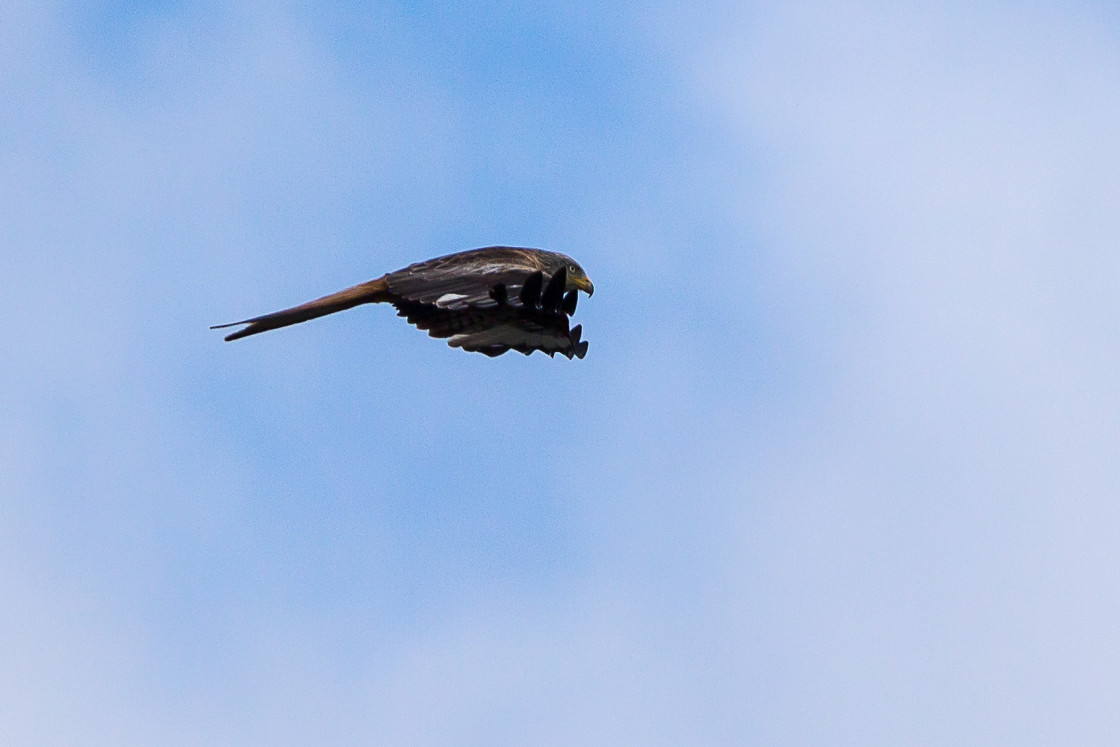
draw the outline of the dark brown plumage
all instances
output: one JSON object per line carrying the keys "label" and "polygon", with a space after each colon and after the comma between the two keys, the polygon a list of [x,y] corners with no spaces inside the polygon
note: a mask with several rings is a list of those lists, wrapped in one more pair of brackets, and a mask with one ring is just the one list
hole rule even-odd
{"label": "dark brown plumage", "polygon": [[497,357],[511,349],[528,355],[535,350],[583,358],[589,344],[581,339],[581,326],[569,327],[569,317],[574,313],[579,289],[591,295],[595,288],[581,267],[567,255],[536,249],[504,247],[490,247],[457,253],[414,264],[381,277],[292,308],[230,324],[216,325],[213,329],[245,324],[244,328],[227,335],[227,342],[368,303],[389,302],[411,323],[437,338],[448,338],[448,345]]}

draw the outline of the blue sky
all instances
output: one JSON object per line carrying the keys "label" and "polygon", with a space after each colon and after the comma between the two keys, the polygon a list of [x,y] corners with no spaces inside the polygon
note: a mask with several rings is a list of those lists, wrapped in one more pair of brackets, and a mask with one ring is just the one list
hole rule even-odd
{"label": "blue sky", "polygon": [[[18,744],[563,744],[1106,743],[1120,738],[1120,500],[1120,294],[1120,17],[1105,3],[557,4],[326,4],[6,3],[0,15],[0,351],[0,742]],[[207,326],[289,306],[433,255],[495,243],[546,247],[576,256],[597,285],[577,311],[591,346],[585,361],[468,355],[425,337],[382,307],[368,307],[228,345]]]}

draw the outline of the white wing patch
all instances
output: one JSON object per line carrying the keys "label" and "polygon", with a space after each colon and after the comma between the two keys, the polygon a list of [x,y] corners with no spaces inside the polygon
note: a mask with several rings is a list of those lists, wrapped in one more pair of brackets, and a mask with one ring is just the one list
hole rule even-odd
{"label": "white wing patch", "polygon": [[457,301],[467,298],[467,294],[453,293],[446,293],[436,299],[435,303],[438,307],[445,308],[452,305]]}

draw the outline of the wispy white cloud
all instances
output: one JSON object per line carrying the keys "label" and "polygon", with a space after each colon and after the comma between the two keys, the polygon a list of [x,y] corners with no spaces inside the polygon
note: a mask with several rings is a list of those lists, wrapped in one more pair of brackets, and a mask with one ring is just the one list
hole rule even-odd
{"label": "wispy white cloud", "polygon": [[763,463],[784,520],[768,527],[784,536],[781,571],[766,589],[788,588],[770,607],[786,615],[778,659],[788,678],[771,681],[762,733],[772,738],[904,741],[914,738],[1107,741],[1117,727],[1098,694],[1120,687],[1109,671],[1116,651],[1100,633],[1120,601],[1110,589],[1109,528],[1115,526],[1116,389],[1107,373],[1116,363],[1116,246],[1120,224],[1105,206],[1115,201],[1117,99],[1116,44],[1092,11],[1058,7],[894,9],[871,5],[766,9],[730,22],[689,50],[709,107],[759,166],[770,197],[741,209],[762,227],[763,241],[805,306],[792,314],[802,339],[822,349],[823,409],[780,443],[796,460]]}

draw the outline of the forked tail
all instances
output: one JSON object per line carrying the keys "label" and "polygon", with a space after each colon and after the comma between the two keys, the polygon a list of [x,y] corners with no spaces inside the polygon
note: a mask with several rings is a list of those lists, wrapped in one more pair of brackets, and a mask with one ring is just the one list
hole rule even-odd
{"label": "forked tail", "polygon": [[237,322],[212,326],[211,329],[220,329],[243,324],[247,326],[226,336],[224,341],[231,341],[262,332],[291,325],[367,303],[375,303],[390,300],[385,276],[363,283],[291,308]]}

